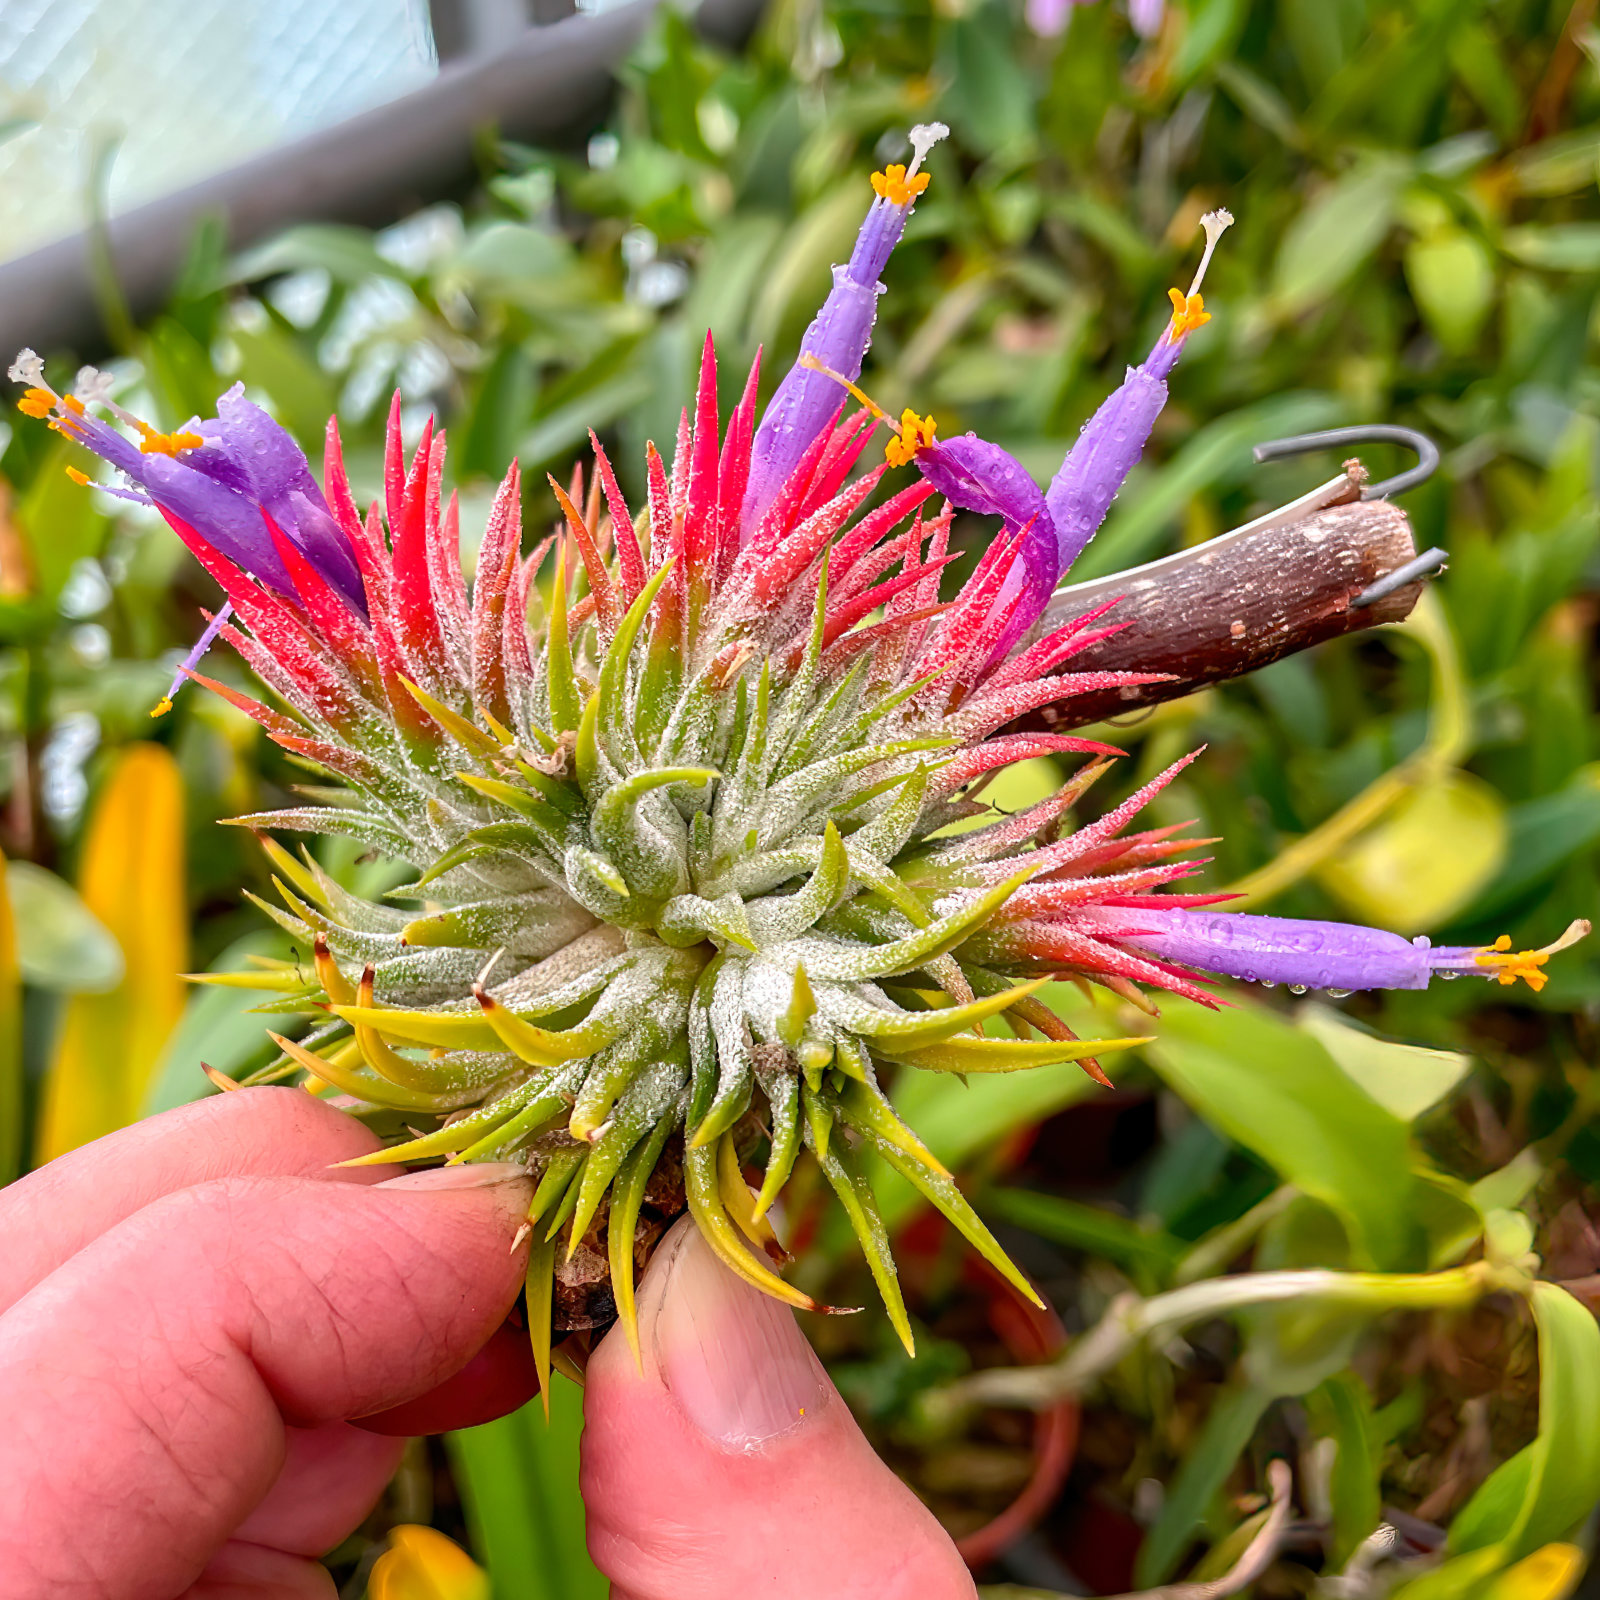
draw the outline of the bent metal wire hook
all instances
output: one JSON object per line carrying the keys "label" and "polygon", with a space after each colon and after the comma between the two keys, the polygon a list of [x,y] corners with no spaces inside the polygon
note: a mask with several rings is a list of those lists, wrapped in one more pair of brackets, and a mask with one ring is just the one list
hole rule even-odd
{"label": "bent metal wire hook", "polygon": [[[1369,424],[1319,431],[1256,444],[1253,453],[1256,462],[1263,463],[1312,451],[1372,442],[1394,443],[1411,448],[1419,457],[1416,466],[1361,490],[1362,501],[1398,496],[1426,481],[1440,465],[1440,450],[1432,440],[1417,430],[1394,424]],[[1380,578],[1351,599],[1352,609],[1364,608],[1411,583],[1443,571],[1449,553],[1436,546]]]}
{"label": "bent metal wire hook", "polygon": [[1386,498],[1409,491],[1427,480],[1440,465],[1440,451],[1432,440],[1417,430],[1393,424],[1369,424],[1319,431],[1262,443],[1255,446],[1253,453],[1255,462],[1262,463],[1322,449],[1374,442],[1395,443],[1412,449],[1418,457],[1417,466],[1379,483],[1366,486],[1359,497],[1364,500]]}

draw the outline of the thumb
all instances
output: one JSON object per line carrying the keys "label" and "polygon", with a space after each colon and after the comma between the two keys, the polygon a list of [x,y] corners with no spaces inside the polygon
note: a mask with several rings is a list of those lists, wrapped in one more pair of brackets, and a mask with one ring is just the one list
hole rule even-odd
{"label": "thumb", "polygon": [[639,1296],[642,1373],[620,1329],[608,1334],[588,1364],[582,1475],[591,1556],[614,1584],[613,1600],[741,1600],[755,1593],[776,1600],[972,1600],[974,1586],[953,1544],[933,1516],[874,1454],[787,1308],[757,1292],[724,1267],[687,1217],[668,1235],[644,1279]]}

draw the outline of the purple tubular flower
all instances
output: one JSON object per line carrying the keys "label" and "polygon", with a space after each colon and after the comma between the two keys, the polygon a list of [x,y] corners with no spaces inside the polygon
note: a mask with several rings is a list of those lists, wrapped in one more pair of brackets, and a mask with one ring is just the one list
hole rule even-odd
{"label": "purple tubular flower", "polygon": [[[262,515],[264,511],[354,612],[366,618],[367,612],[359,569],[298,444],[270,415],[244,398],[241,383],[228,390],[218,401],[218,418],[195,425],[206,443],[171,464],[179,470],[201,475],[232,494],[240,507],[256,509],[247,559],[235,561],[265,578],[264,559],[277,557]],[[208,538],[204,523],[182,518]],[[293,595],[292,584],[283,591]]]}
{"label": "purple tubular flower", "polygon": [[1410,941],[1398,934],[1365,926],[1234,913],[1147,907],[1137,908],[1102,907],[1086,913],[1103,935],[1163,961],[1254,982],[1339,991],[1426,988],[1435,972],[1453,977],[1466,972],[1507,983],[1522,976],[1537,990],[1545,980],[1541,969],[1550,954],[1588,933],[1588,923],[1575,923],[1559,941],[1541,951],[1510,952],[1508,938],[1492,946],[1434,947],[1424,935]]}
{"label": "purple tubular flower", "polygon": [[1081,432],[1045,495],[1057,537],[1055,557],[1059,573],[1066,571],[1100,527],[1117,492],[1140,457],[1168,394],[1166,379],[1181,352],[1182,339],[1170,339],[1166,329],[1143,366],[1129,368],[1123,385],[1103,403]]}
{"label": "purple tubular flower", "polygon": [[1005,654],[1042,613],[1060,575],[1057,563],[1057,536],[1045,497],[1025,467],[1001,447],[971,434],[926,445],[916,450],[915,461],[924,478],[957,507],[1004,519],[1003,539],[1020,529],[1024,535],[1020,555],[994,604],[1005,607],[1018,592],[1026,594],[996,647],[996,656]]}
{"label": "purple tubular flower", "polygon": [[[940,123],[911,130],[915,158],[906,172],[893,167],[873,180],[879,194],[864,219],[848,264],[833,267],[834,286],[802,340],[800,354],[852,381],[859,377],[875,319],[878,296],[884,291],[880,278],[926,178],[916,172],[929,149],[949,131]],[[788,372],[765,410],[754,440],[740,526],[747,540],[795,467],[838,410],[840,398],[838,379],[799,362]]]}
{"label": "purple tubular flower", "polygon": [[1086,0],[1026,0],[1024,11],[1029,28],[1038,36],[1048,38],[1057,37],[1065,31],[1075,4],[1086,3]]}
{"label": "purple tubular flower", "polygon": [[1057,534],[1058,576],[1065,573],[1102,524],[1116,494],[1141,455],[1168,394],[1166,380],[1177,363],[1189,333],[1209,319],[1198,291],[1218,237],[1233,220],[1225,210],[1201,218],[1207,235],[1207,247],[1187,296],[1173,289],[1174,314],[1143,364],[1129,369],[1123,385],[1105,401],[1083,429],[1045,495]]}
{"label": "purple tubular flower", "polygon": [[1144,38],[1154,37],[1161,29],[1165,12],[1165,0],[1128,0],[1129,18],[1134,31]]}
{"label": "purple tubular flower", "polygon": [[[268,519],[297,547],[351,610],[365,620],[367,611],[360,572],[299,447],[282,427],[243,396],[243,385],[236,385],[219,399],[217,418],[191,421],[171,434],[161,434],[110,401],[108,380],[90,368],[79,373],[80,395],[60,396],[43,386],[41,361],[25,350],[11,369],[11,376],[34,384],[32,414],[52,413],[52,426],[115,466],[133,487],[111,491],[151,504],[278,593],[297,599],[297,591],[274,545]],[[103,404],[141,436],[137,442],[92,414],[89,404]]]}

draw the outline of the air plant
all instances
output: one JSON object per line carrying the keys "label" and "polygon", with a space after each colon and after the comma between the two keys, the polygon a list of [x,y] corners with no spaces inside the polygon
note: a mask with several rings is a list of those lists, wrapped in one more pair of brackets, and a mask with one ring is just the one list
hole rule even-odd
{"label": "air plant", "polygon": [[[381,508],[357,509],[331,420],[320,488],[290,437],[235,389],[210,418],[162,435],[114,405],[99,374],[58,395],[27,351],[11,372],[30,386],[20,405],[121,469],[120,493],[158,508],[228,596],[184,672],[245,711],[324,780],[296,807],[237,819],[261,833],[283,905],[263,908],[311,957],[273,964],[246,980],[317,1020],[258,1081],[296,1076],[410,1132],[363,1162],[523,1160],[536,1177],[528,1303],[540,1362],[548,1364],[551,1325],[634,1324],[634,1272],[661,1215],[684,1207],[731,1270],[791,1306],[814,1305],[776,1271],[785,1259],[769,1215],[804,1149],[844,1205],[899,1336],[912,1340],[887,1236],[859,1159],[871,1151],[904,1176],[1026,1295],[1033,1290],[882,1088],[884,1073],[1087,1069],[1140,1039],[1078,1039],[1037,993],[1062,976],[1104,986],[1151,1011],[1145,988],[1214,1006],[1203,973],[1336,988],[1425,986],[1435,971],[1541,982],[1548,952],[1433,948],[1380,930],[1206,911],[1219,897],[1174,889],[1201,868],[1183,826],[1131,830],[1139,811],[1194,757],[1188,755],[1099,819],[1074,829],[1071,810],[1121,752],[1083,737],[1005,731],[1020,716],[1079,692],[1151,681],[1138,673],[1073,673],[1072,656],[1119,626],[1106,605],[1018,648],[1142,451],[1187,338],[1206,321],[1198,275],[1150,354],[1088,424],[1045,492],[1002,449],[970,435],[941,442],[933,421],[908,411],[895,423],[856,391],[886,262],[922,189],[938,126],[913,130],[914,160],[881,173],[855,249],[758,424],[756,367],[723,428],[711,340],[669,465],[648,446],[645,504],[629,507],[598,438],[591,469],[551,488],[561,523],[524,555],[518,466],[501,483],[470,585],[462,574],[455,497],[440,503],[446,440],[429,422],[408,462],[391,412]],[[402,887],[366,900],[270,836],[291,831],[347,837],[410,868]],[[1040,756],[1088,758],[1056,795],[1011,817],[982,805],[979,790],[1008,764]],[[999,519],[999,532],[958,594],[940,597],[955,507]],[[282,705],[273,708],[199,672],[199,655],[216,635],[233,647]],[[885,460],[857,471],[878,423],[891,429]],[[1206,259],[1231,217],[1208,216]],[[134,440],[91,412],[98,405],[134,429]]]}

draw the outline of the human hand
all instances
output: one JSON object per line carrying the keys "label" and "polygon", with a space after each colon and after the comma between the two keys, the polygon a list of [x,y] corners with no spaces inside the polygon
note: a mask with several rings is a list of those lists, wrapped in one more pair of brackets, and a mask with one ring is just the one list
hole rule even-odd
{"label": "human hand", "polygon": [[[382,1170],[331,1166],[376,1144],[362,1126],[296,1090],[252,1090],[205,1101],[108,1136],[0,1192],[0,1386],[9,1414],[0,1442],[0,1559],[8,1600],[329,1600],[334,1588],[315,1558],[358,1524],[393,1471],[401,1444],[348,1422],[425,1395],[467,1362],[501,1326],[525,1271],[525,1249],[510,1247],[531,1191],[527,1179],[500,1167],[383,1180]],[[787,1311],[737,1282],[684,1223],[666,1242],[640,1288],[643,1374],[618,1332],[605,1338],[590,1364],[584,1475],[592,1550],[620,1600],[906,1596],[959,1600],[974,1593],[953,1547],[927,1512],[872,1454]]]}

